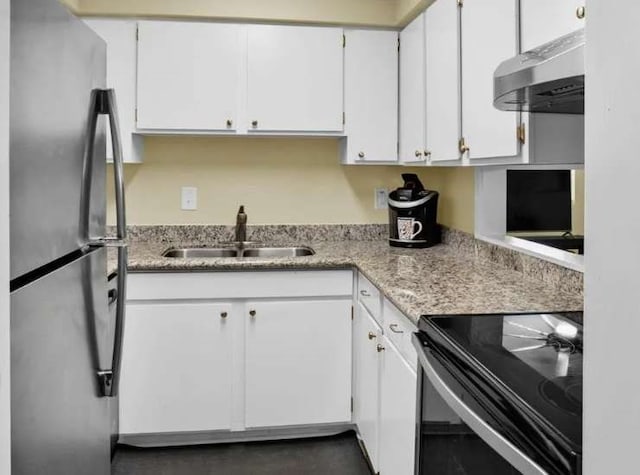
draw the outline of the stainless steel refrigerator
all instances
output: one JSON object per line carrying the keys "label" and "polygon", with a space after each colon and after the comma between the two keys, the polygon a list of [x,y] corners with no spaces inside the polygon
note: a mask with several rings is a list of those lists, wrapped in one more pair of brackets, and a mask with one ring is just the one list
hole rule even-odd
{"label": "stainless steel refrigerator", "polygon": [[[106,47],[103,41],[56,0],[11,0],[10,141],[11,336],[11,374],[12,474],[109,474],[111,441],[117,434],[115,407],[123,326],[126,268],[124,201],[122,157],[113,90],[105,90]],[[117,237],[105,238],[105,186],[116,186]],[[106,184],[105,139],[108,127],[113,139],[115,184]],[[115,285],[109,289],[107,255],[112,252],[118,263]]]}

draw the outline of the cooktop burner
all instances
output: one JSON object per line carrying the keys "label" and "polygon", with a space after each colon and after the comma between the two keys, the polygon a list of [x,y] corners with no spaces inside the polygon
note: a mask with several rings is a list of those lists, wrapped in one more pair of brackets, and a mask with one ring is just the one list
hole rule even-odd
{"label": "cooktop burner", "polygon": [[560,409],[576,416],[581,416],[582,412],[582,377],[568,376],[566,377],[558,378],[551,380],[545,380],[539,385],[540,395],[553,405]]}
{"label": "cooktop burner", "polygon": [[508,388],[508,394],[516,397],[522,407],[536,415],[552,433],[568,442],[577,451],[581,451],[582,427],[582,359],[583,345],[582,312],[567,313],[435,316],[422,318],[418,326],[434,343],[438,342],[453,359],[457,353],[481,370],[475,375],[486,379],[487,383],[498,388]]}

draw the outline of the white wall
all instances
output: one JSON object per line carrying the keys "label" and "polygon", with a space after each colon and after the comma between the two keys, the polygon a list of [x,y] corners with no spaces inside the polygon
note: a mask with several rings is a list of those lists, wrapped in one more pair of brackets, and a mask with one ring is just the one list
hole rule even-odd
{"label": "white wall", "polygon": [[10,403],[9,370],[10,366],[9,353],[9,210],[9,106],[9,12],[10,0],[0,0],[0,475],[10,474]]}
{"label": "white wall", "polygon": [[586,151],[585,286],[584,470],[585,475],[629,475],[638,473],[638,443],[640,439],[640,366],[638,336],[640,332],[640,245],[640,211],[637,194],[640,171],[640,159],[637,145],[640,126],[640,66],[638,22],[640,18],[640,3],[636,0],[587,0],[586,111]]}

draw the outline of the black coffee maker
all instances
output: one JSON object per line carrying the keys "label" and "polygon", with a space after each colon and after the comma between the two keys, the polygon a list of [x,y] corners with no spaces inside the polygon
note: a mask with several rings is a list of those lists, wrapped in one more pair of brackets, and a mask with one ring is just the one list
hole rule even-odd
{"label": "black coffee maker", "polygon": [[404,185],[390,193],[388,199],[389,217],[390,245],[395,247],[418,248],[430,247],[441,242],[441,229],[437,222],[437,207],[439,195],[437,191],[426,190],[416,174],[402,174]]}

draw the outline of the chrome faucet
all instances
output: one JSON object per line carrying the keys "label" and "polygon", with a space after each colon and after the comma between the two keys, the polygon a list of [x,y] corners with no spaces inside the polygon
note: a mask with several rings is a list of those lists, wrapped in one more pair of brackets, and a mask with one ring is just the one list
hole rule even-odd
{"label": "chrome faucet", "polygon": [[235,240],[241,247],[247,240],[246,223],[247,225],[247,215],[244,210],[244,206],[242,204],[238,211],[236,218],[235,236]]}

